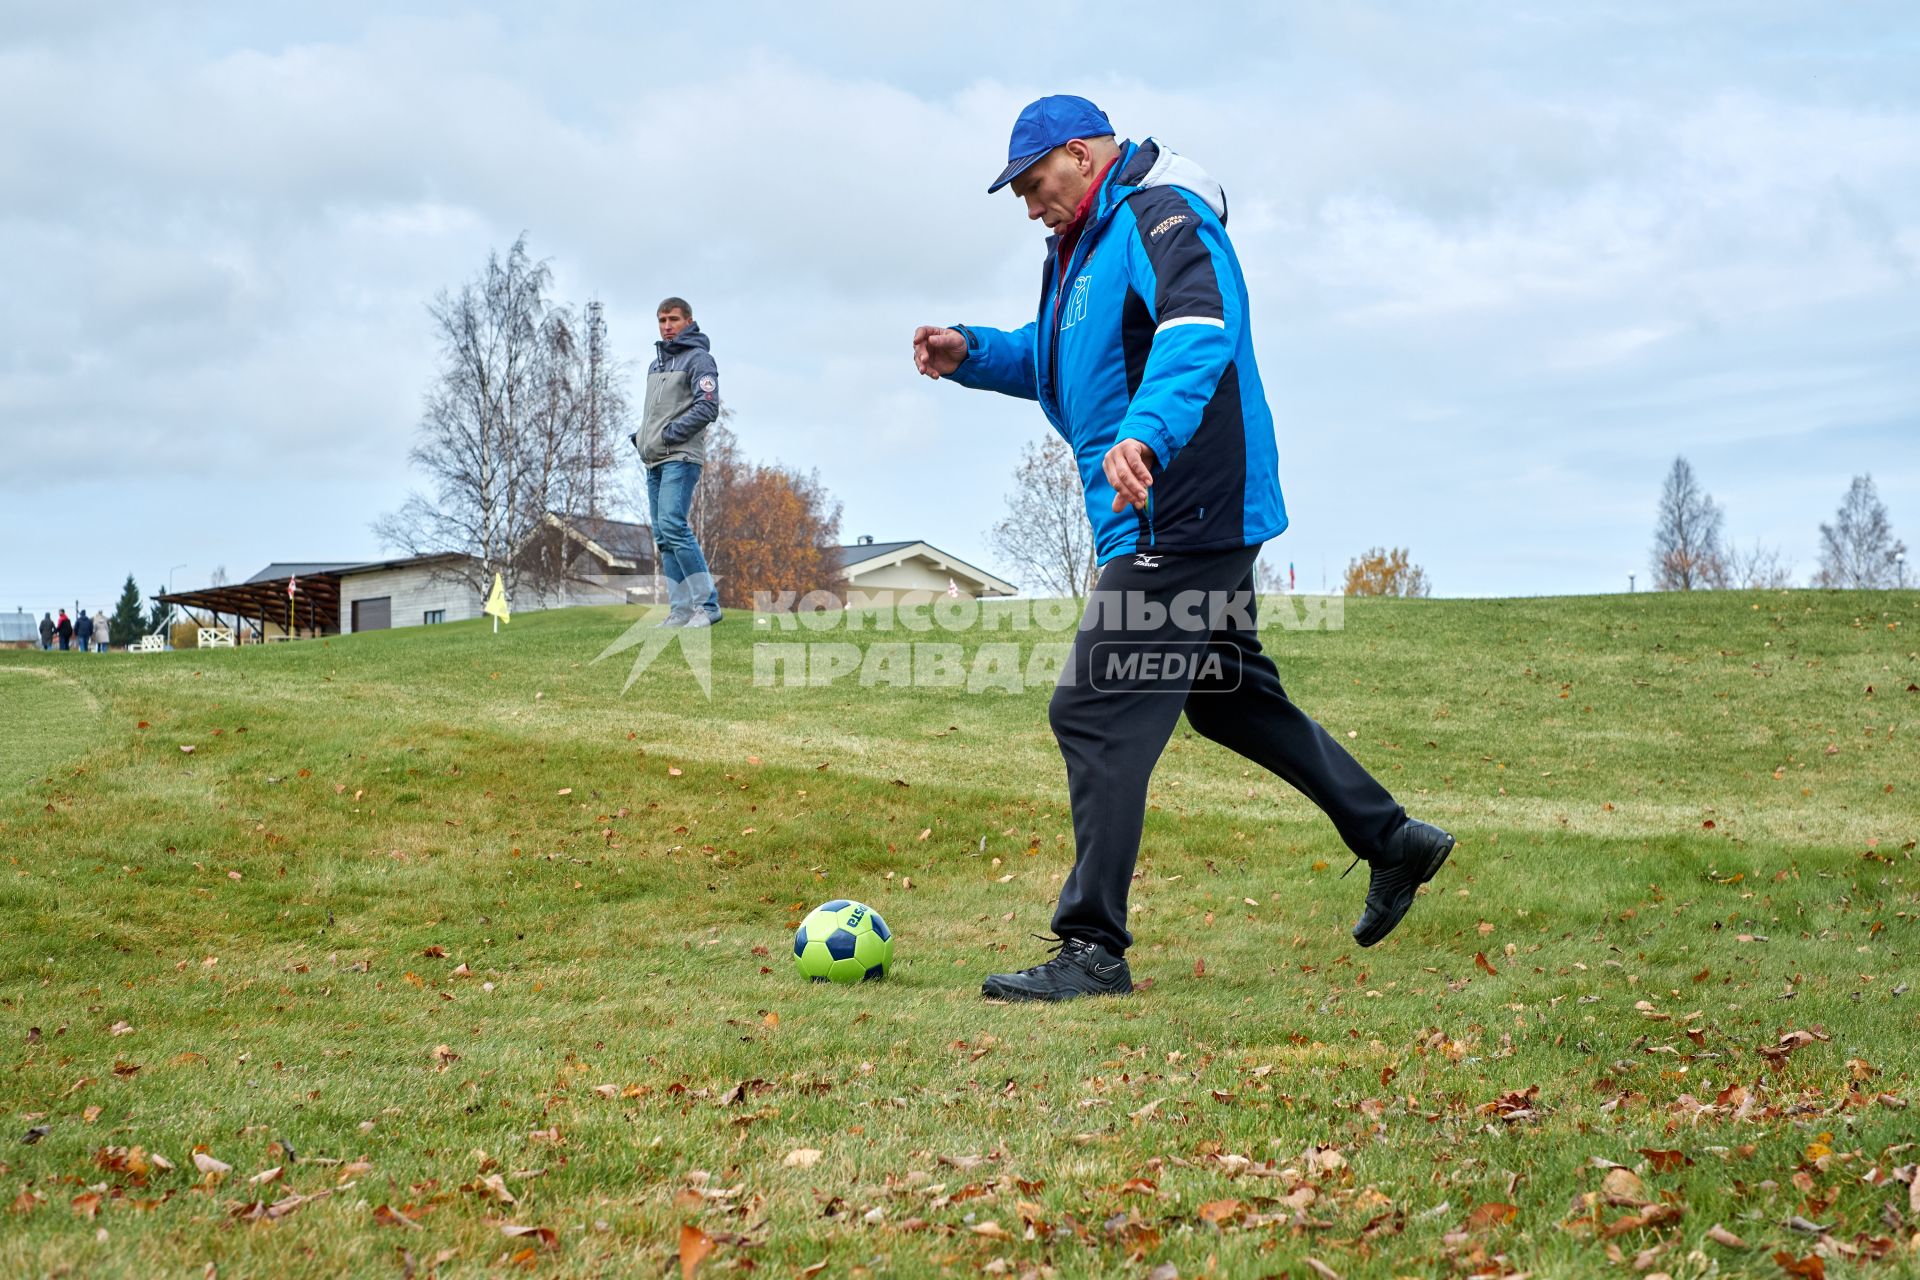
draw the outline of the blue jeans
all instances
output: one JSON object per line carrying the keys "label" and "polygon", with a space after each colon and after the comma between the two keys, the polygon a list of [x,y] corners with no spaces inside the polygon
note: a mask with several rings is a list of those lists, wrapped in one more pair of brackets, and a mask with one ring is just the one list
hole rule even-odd
{"label": "blue jeans", "polygon": [[647,468],[647,491],[662,574],[669,582],[669,599],[672,615],[685,618],[700,608],[716,622],[722,616],[715,585],[706,561],[686,517],[703,467],[699,464],[680,460],[672,460]]}

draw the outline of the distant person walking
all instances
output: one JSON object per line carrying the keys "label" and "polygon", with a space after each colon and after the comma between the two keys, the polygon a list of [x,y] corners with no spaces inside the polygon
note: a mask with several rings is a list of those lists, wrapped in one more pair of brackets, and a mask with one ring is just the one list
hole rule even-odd
{"label": "distant person walking", "polygon": [[40,623],[38,629],[43,651],[51,649],[56,628],[50,614],[45,614]]}
{"label": "distant person walking", "polygon": [[94,623],[85,610],[81,610],[74,624],[74,634],[79,652],[88,652],[91,648],[94,631]]}
{"label": "distant person walking", "polygon": [[649,366],[641,427],[631,438],[647,471],[647,492],[662,574],[668,579],[670,612],[662,626],[706,627],[722,619],[714,580],[687,517],[706,458],[706,430],[719,417],[718,376],[708,339],[693,320],[689,303],[676,296],[659,303],[657,355]]}
{"label": "distant person walking", "polygon": [[58,639],[58,646],[61,651],[68,651],[71,646],[71,640],[74,633],[74,624],[62,608],[56,622],[56,631]]}
{"label": "distant person walking", "polygon": [[104,611],[98,611],[95,615],[95,643],[96,651],[102,653],[108,652],[110,641],[110,628],[109,615]]}

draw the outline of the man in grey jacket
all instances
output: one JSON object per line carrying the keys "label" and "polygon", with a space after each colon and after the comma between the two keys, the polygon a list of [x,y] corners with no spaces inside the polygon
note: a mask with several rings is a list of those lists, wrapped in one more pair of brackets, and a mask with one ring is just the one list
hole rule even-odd
{"label": "man in grey jacket", "polygon": [[656,309],[660,336],[656,357],[649,367],[641,427],[631,438],[647,471],[647,491],[662,574],[668,579],[670,613],[663,626],[706,627],[722,618],[713,577],[686,517],[706,459],[706,430],[719,416],[718,375],[707,337],[692,320],[690,304],[678,297],[668,297]]}

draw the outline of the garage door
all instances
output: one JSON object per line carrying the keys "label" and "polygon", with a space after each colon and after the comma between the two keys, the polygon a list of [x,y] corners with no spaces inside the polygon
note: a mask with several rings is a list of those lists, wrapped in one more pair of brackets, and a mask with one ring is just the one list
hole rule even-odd
{"label": "garage door", "polygon": [[390,628],[391,597],[381,597],[357,600],[352,603],[352,629],[354,633]]}

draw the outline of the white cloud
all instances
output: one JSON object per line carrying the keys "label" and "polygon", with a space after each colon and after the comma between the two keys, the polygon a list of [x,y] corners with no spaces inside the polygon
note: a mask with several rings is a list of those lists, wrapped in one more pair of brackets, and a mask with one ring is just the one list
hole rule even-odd
{"label": "white cloud", "polygon": [[[1883,31],[1915,21],[1897,6],[1838,16],[1774,4],[1748,29],[1702,14],[1470,5],[1439,13],[1346,4],[1206,10],[1171,25],[1105,9],[980,11],[959,27],[892,6],[480,14],[451,18],[348,6],[298,16],[239,6],[196,33],[138,7],[10,8],[0,31],[0,232],[11,249],[10,305],[0,310],[0,496],[35,529],[82,501],[107,513],[26,563],[0,559],[0,578],[51,592],[70,577],[111,587],[143,557],[249,565],[278,556],[372,552],[365,523],[404,492],[410,431],[434,358],[423,305],[525,229],[568,299],[603,298],[626,354],[645,359],[653,302],[669,291],[694,298],[750,450],[820,471],[847,506],[847,532],[922,537],[980,559],[1019,441],[1045,429],[1032,407],[913,379],[905,355],[911,326],[931,319],[1018,323],[1031,311],[1041,240],[1006,196],[984,197],[1014,109],[1034,93],[1063,87],[1095,95],[1126,133],[1154,133],[1211,168],[1228,186],[1296,523],[1279,555],[1338,562],[1371,542],[1407,541],[1444,591],[1587,588],[1586,566],[1641,558],[1643,506],[1673,450],[1688,450],[1733,514],[1779,498],[1766,477],[1804,451],[1886,452],[1884,426],[1917,403],[1910,351],[1920,262],[1920,94]],[[198,503],[232,518],[148,549],[150,529]],[[1875,467],[1895,512],[1920,509],[1910,457]],[[1810,532],[1831,501],[1791,515]],[[1435,521],[1431,493],[1465,496]]]}

